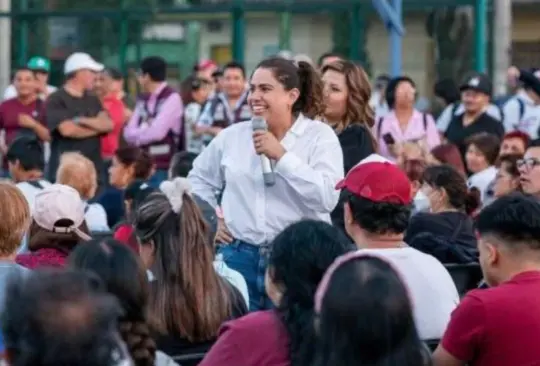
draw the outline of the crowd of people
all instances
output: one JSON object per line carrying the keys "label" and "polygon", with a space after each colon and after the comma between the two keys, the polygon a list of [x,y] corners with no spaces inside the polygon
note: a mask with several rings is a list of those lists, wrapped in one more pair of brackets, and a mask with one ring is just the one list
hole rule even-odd
{"label": "crowd of people", "polygon": [[64,62],[65,84],[57,89],[48,84],[49,60],[36,56],[16,71],[0,108],[2,176],[0,191],[0,335],[5,365],[267,366],[401,365],[406,366],[540,366],[540,353],[535,343],[540,331],[540,243],[540,77],[536,70],[508,69],[511,94],[500,100],[492,96],[491,80],[483,73],[471,73],[462,81],[440,80],[433,88],[442,105],[438,116],[419,101],[418,89],[412,78],[379,76],[372,85],[363,67],[334,53],[323,54],[316,64],[304,55],[281,54],[262,60],[250,74],[237,61],[220,66],[209,60],[200,61],[177,89],[167,79],[167,63],[159,56],[144,58],[137,73],[141,94],[135,101],[123,91],[123,73],[101,64],[85,53],[74,53]]}

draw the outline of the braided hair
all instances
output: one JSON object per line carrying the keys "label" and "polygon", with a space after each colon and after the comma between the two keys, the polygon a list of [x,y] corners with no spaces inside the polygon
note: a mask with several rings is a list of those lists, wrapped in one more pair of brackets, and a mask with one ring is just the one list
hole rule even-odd
{"label": "braided hair", "polygon": [[132,321],[125,319],[120,319],[119,324],[119,329],[121,337],[126,344],[135,366],[154,366],[155,362],[156,343],[155,342],[151,335],[149,324],[146,320],[136,321]]}
{"label": "braided hair", "polygon": [[139,257],[127,246],[113,239],[94,239],[78,247],[70,254],[69,261],[71,268],[93,272],[98,275],[105,284],[109,293],[114,294],[122,306],[124,311],[118,320],[119,333],[126,344],[135,366],[153,366],[155,362],[156,344],[152,337],[149,323],[147,319],[147,309],[149,293],[147,276]]}

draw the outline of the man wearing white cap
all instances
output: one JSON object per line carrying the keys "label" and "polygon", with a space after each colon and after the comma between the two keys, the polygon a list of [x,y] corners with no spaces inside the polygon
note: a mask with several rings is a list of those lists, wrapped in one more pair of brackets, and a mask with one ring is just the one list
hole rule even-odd
{"label": "man wearing white cap", "polygon": [[54,181],[61,153],[72,151],[77,151],[81,153],[94,163],[98,172],[102,172],[101,141],[101,136],[111,131],[113,126],[99,99],[94,95],[90,93],[94,85],[96,74],[104,69],[103,65],[97,62],[89,55],[85,53],[74,53],[68,57],[64,65],[64,72],[66,79],[64,86],[49,97],[46,109],[47,124],[51,133],[51,153],[49,164],[48,176],[50,181]]}

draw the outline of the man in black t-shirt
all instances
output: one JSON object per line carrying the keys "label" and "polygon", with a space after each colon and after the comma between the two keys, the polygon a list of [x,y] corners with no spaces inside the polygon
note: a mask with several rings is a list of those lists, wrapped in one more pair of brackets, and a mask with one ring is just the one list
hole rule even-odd
{"label": "man in black t-shirt", "polygon": [[460,86],[461,96],[461,100],[465,109],[464,113],[458,116],[454,116],[445,133],[445,136],[448,141],[458,146],[464,157],[466,150],[466,141],[469,137],[478,133],[485,132],[498,136],[500,139],[504,134],[504,128],[501,122],[487,114],[486,110],[490,103],[492,91],[492,83],[487,75],[480,73],[474,73],[466,79],[464,83]]}
{"label": "man in black t-shirt", "polygon": [[49,97],[46,107],[47,124],[51,133],[51,153],[49,164],[48,176],[50,181],[54,181],[61,154],[71,151],[78,151],[94,163],[98,172],[102,171],[101,143],[100,137],[112,130],[112,123],[107,114],[103,109],[100,100],[94,95],[90,93],[97,73],[103,70],[103,66],[92,59],[87,53],[74,53],[65,61],[64,72],[66,76],[66,81],[63,87]]}

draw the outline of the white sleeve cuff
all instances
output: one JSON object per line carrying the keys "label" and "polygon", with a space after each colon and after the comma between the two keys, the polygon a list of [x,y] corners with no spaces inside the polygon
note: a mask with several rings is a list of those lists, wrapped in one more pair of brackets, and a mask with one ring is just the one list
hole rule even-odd
{"label": "white sleeve cuff", "polygon": [[279,174],[284,176],[288,176],[294,173],[304,162],[299,158],[292,152],[286,152],[276,164],[275,167],[275,172]]}

